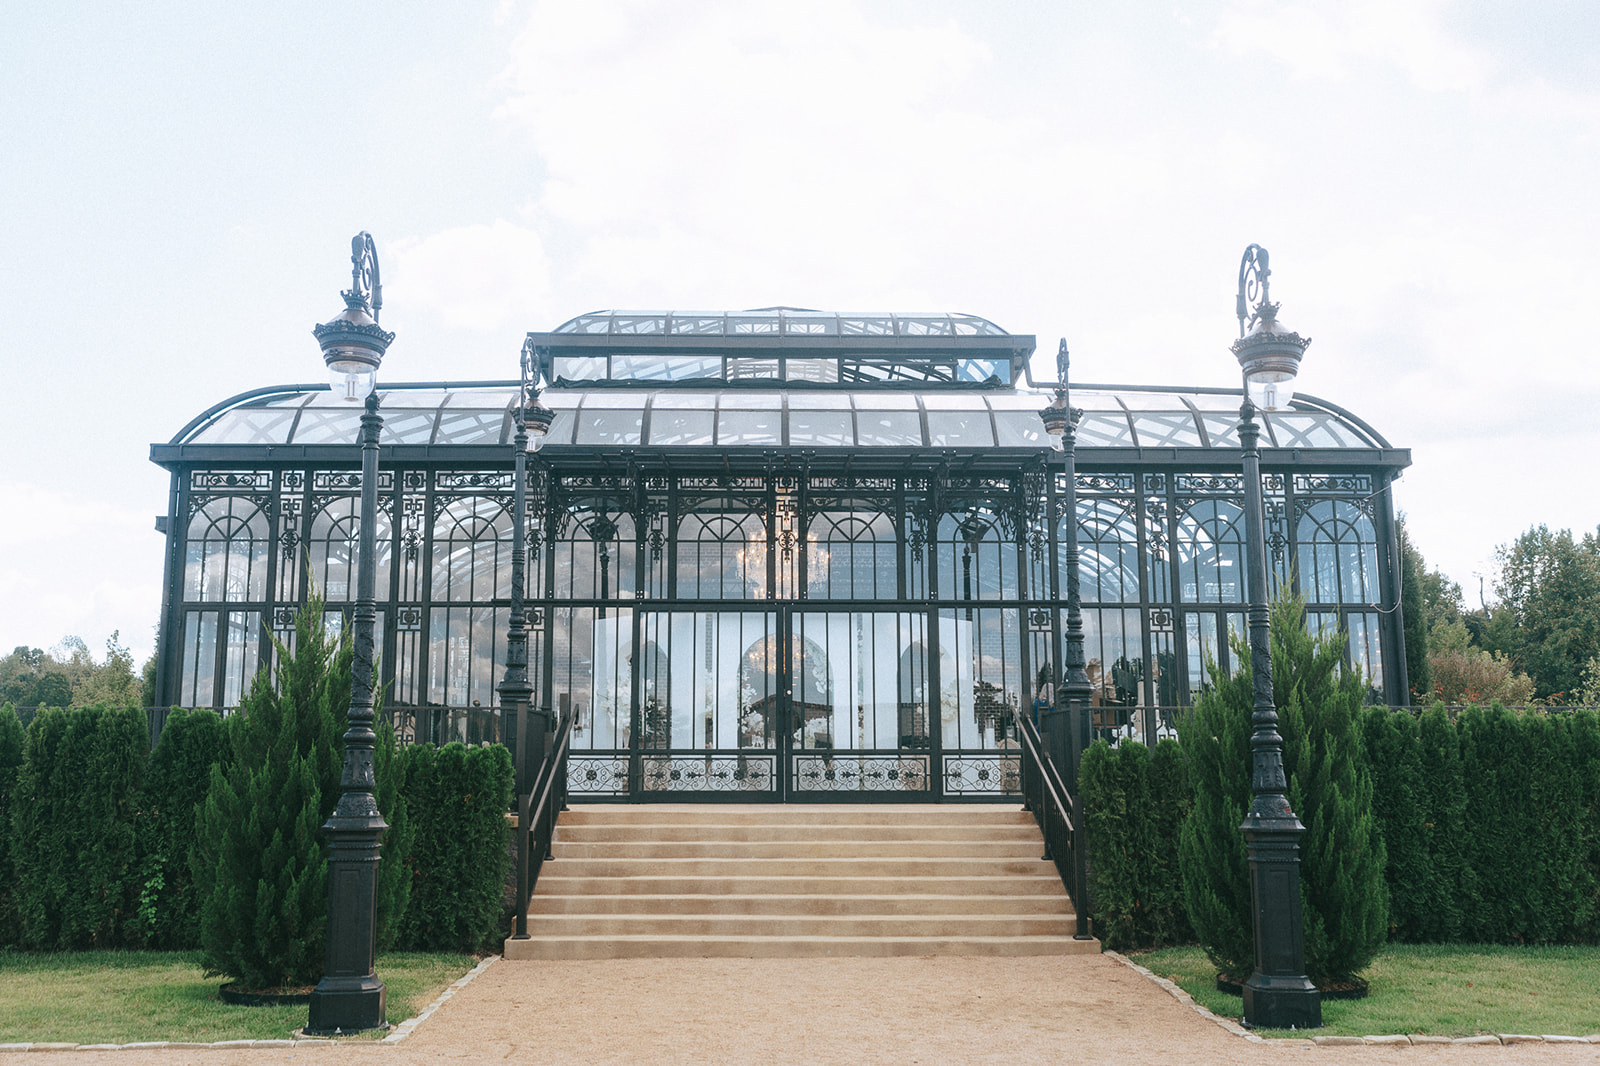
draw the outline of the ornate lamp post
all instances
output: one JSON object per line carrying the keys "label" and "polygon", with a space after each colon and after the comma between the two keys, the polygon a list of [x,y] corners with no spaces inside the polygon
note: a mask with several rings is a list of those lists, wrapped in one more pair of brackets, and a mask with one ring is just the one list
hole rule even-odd
{"label": "ornate lamp post", "polygon": [[[524,801],[533,787],[539,767],[530,757],[529,750],[536,736],[542,741],[548,725],[541,717],[530,730],[530,707],[532,688],[528,674],[527,623],[525,601],[527,454],[539,450],[554,418],[554,412],[539,403],[537,353],[530,340],[525,343],[520,356],[520,382],[518,400],[514,415],[514,481],[511,610],[508,627],[506,669],[499,691],[509,726],[507,739],[513,754],[519,815],[526,818],[529,805]],[[526,898],[527,855],[517,855],[518,898]],[[514,937],[526,940],[526,912],[520,909],[515,920]]]}
{"label": "ornate lamp post", "polygon": [[1270,646],[1262,488],[1260,478],[1259,427],[1253,416],[1258,405],[1268,411],[1287,407],[1300,360],[1310,341],[1276,323],[1277,306],[1268,301],[1268,252],[1254,243],[1246,249],[1240,266],[1237,306],[1241,337],[1231,346],[1242,368],[1245,396],[1240,413],[1239,435],[1243,458],[1248,569],[1249,635],[1254,700],[1252,718],[1252,804],[1240,828],[1247,845],[1251,887],[1255,967],[1243,988],[1244,1021],[1247,1026],[1266,1028],[1314,1028],[1322,1026],[1320,992],[1305,975],[1303,918],[1301,909],[1299,844],[1304,828],[1290,807],[1274,696]]}
{"label": "ornate lamp post", "polygon": [[329,908],[325,974],[311,995],[307,1033],[353,1032],[385,1027],[386,988],[374,973],[376,892],[381,834],[388,828],[375,802],[374,745],[373,652],[378,443],[382,423],[375,390],[376,372],[395,334],[380,329],[377,319],[382,303],[376,249],[370,235],[363,231],[352,240],[353,288],[342,293],[347,307],[338,317],[314,328],[337,395],[346,402],[366,404],[361,420],[362,492],[357,595],[353,618],[354,650],[340,799],[324,830],[329,834]]}
{"label": "ornate lamp post", "polygon": [[[1052,706],[1044,712],[1050,755],[1075,795],[1077,766],[1088,743],[1093,688],[1086,671],[1081,603],[1075,471],[1075,429],[1082,412],[1070,406],[1069,351],[1063,338],[1058,349],[1058,382],[1053,403],[1039,412],[1052,447],[1064,454],[1066,537],[1064,566],[1067,580],[1067,627],[1063,674]],[[1074,825],[1074,896],[1077,926],[1074,939],[1090,939],[1087,899],[1087,843],[1078,817]]]}

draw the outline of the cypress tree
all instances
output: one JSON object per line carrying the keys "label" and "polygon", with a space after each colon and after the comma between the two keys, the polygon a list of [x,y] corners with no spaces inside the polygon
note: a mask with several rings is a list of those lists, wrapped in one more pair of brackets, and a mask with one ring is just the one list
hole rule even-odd
{"label": "cypress tree", "polygon": [[1145,886],[1142,867],[1151,845],[1148,829],[1151,805],[1147,787],[1148,749],[1141,743],[1126,739],[1114,750],[1105,740],[1097,740],[1084,754],[1078,774],[1090,847],[1091,887],[1096,932],[1109,947],[1118,950],[1145,945]]}
{"label": "cypress tree", "polygon": [[1177,851],[1182,829],[1192,806],[1183,751],[1176,739],[1164,738],[1158,742],[1149,759],[1149,793],[1152,805],[1151,839],[1147,857],[1147,893],[1150,899],[1151,941],[1154,947],[1193,942],[1193,933],[1185,906],[1183,879]]}
{"label": "cypress tree", "polygon": [[1241,983],[1253,972],[1254,960],[1250,881],[1246,845],[1239,829],[1251,802],[1250,714],[1253,698],[1248,671],[1227,678],[1214,661],[1207,663],[1212,685],[1198,696],[1191,711],[1179,720],[1180,743],[1187,756],[1193,807],[1181,833],[1179,851],[1186,911],[1202,948],[1223,977]]}
{"label": "cypress tree", "polygon": [[1392,938],[1409,942],[1418,941],[1427,918],[1425,887],[1434,882],[1421,793],[1425,787],[1418,722],[1410,713],[1375,706],[1366,709],[1361,720],[1364,749],[1373,780],[1373,811],[1387,858],[1386,879],[1390,901],[1389,931]]}
{"label": "cypress tree", "polygon": [[230,726],[232,765],[212,768],[207,797],[198,816],[190,867],[200,902],[200,939],[207,973],[229,976],[248,990],[308,986],[320,979],[325,961],[327,849],[320,830],[337,798],[336,729],[348,700],[350,647],[331,640],[324,626],[320,602],[313,599],[297,615],[293,650],[277,644],[276,687],[258,673]]}
{"label": "cypress tree", "polygon": [[1575,759],[1582,796],[1579,813],[1582,824],[1584,867],[1587,874],[1588,898],[1588,919],[1578,924],[1578,938],[1585,943],[1600,943],[1600,712],[1584,710],[1573,713],[1571,722]]}
{"label": "cypress tree", "polygon": [[[1372,814],[1372,782],[1363,759],[1357,721],[1365,691],[1364,679],[1343,667],[1344,641],[1335,633],[1314,638],[1305,627],[1303,603],[1293,598],[1276,601],[1270,614],[1274,686],[1291,805],[1307,830],[1301,840],[1301,880],[1308,977],[1321,985],[1349,981],[1370,963],[1386,937],[1388,907],[1384,878],[1385,856]],[[1250,717],[1253,709],[1248,646],[1241,640],[1235,650],[1243,668],[1234,678],[1221,678],[1214,669],[1212,690],[1200,698],[1183,732],[1196,804],[1180,846],[1189,914],[1204,949],[1227,977],[1248,976],[1254,964],[1247,858],[1239,825],[1250,801]]]}
{"label": "cypress tree", "polygon": [[140,883],[139,923],[145,945],[159,950],[185,950],[199,947],[199,906],[188,856],[194,844],[197,814],[208,793],[212,765],[220,764],[225,775],[230,749],[224,722],[214,711],[176,709],[169,715],[148,764],[139,829]]}
{"label": "cypress tree", "polygon": [[12,800],[22,766],[25,732],[11,703],[0,704],[0,948],[16,945],[20,937],[20,927],[17,908],[15,868],[13,858]]}
{"label": "cypress tree", "polygon": [[1460,730],[1439,703],[1424,711],[1418,723],[1422,784],[1421,793],[1423,836],[1428,853],[1427,880],[1410,890],[1416,902],[1416,939],[1421,942],[1443,943],[1461,940],[1465,916],[1478,905],[1476,879],[1467,855],[1466,789],[1462,762]]}

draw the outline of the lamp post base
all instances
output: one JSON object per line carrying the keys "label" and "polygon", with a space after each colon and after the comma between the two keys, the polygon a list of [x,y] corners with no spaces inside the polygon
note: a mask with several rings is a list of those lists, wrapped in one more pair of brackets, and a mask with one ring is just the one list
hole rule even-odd
{"label": "lamp post base", "polygon": [[1257,973],[1242,986],[1244,1023],[1247,1028],[1285,1029],[1313,1029],[1322,1027],[1320,991],[1305,977],[1272,977]]}
{"label": "lamp post base", "polygon": [[386,1013],[386,986],[374,975],[370,974],[363,977],[324,978],[311,994],[308,1023],[304,1031],[311,1035],[345,1034],[387,1028]]}

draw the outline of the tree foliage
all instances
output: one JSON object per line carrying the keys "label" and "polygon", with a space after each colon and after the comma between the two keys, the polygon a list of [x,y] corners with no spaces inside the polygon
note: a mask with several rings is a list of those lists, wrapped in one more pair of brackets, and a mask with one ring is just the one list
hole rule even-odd
{"label": "tree foliage", "polygon": [[188,859],[195,840],[196,812],[206,799],[213,765],[226,775],[231,749],[224,721],[211,710],[177,710],[168,715],[156,748],[151,753],[145,777],[141,815],[138,827],[140,862],[139,922],[145,945],[158,950],[185,950],[199,947],[200,904]]}
{"label": "tree foliage", "polygon": [[14,840],[12,821],[13,797],[23,761],[25,734],[14,708],[10,703],[0,703],[0,948],[15,945],[21,936],[17,909],[15,868],[13,860]]}
{"label": "tree foliage", "polygon": [[1600,531],[1585,534],[1579,541],[1567,530],[1555,532],[1540,524],[1497,552],[1501,570],[1496,583],[1502,625],[1490,627],[1484,646],[1512,658],[1534,679],[1537,696],[1543,699],[1566,699],[1583,688],[1585,667],[1600,651]]}
{"label": "tree foliage", "polygon": [[[48,652],[20,645],[0,661],[0,703],[8,702],[20,707],[54,707],[103,705],[115,707],[146,706],[144,678],[135,668],[132,653],[120,643],[120,632],[114,632],[107,642],[105,660],[97,663],[85,642],[76,636],[68,636]],[[153,657],[146,665],[146,672],[153,671]]]}
{"label": "tree foliage", "polygon": [[[1320,984],[1350,980],[1367,966],[1387,937],[1388,912],[1384,848],[1374,820],[1372,779],[1364,761],[1358,724],[1366,686],[1359,673],[1344,668],[1345,641],[1341,633],[1314,636],[1306,629],[1303,603],[1291,598],[1273,604],[1270,629],[1274,686],[1291,806],[1307,829],[1301,840],[1301,885],[1308,977]],[[1196,806],[1182,833],[1180,855],[1190,916],[1203,947],[1225,975],[1244,978],[1254,967],[1246,852],[1239,826],[1250,803],[1250,718],[1253,708],[1248,645],[1241,641],[1235,650],[1243,669],[1230,679],[1213,668],[1213,687],[1202,695],[1181,731],[1188,756]]]}
{"label": "tree foliage", "polygon": [[1403,516],[1396,525],[1401,561],[1402,613],[1408,683],[1413,700],[1432,689],[1428,642],[1429,620],[1424,591],[1425,564],[1420,552],[1411,541]]}

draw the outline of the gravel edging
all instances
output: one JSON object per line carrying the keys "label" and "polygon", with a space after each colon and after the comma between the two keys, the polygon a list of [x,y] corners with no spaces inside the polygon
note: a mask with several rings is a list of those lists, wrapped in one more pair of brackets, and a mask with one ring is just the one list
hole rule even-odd
{"label": "gravel edging", "polygon": [[[1368,1045],[1389,1046],[1434,1045],[1508,1045],[1533,1043],[1600,1045],[1600,1034],[1582,1036],[1507,1034],[1485,1034],[1458,1038],[1422,1035],[1315,1036],[1275,1040],[1275,1044],[1299,1044],[1323,1047]],[[1142,975],[1203,1017],[1214,1022],[1229,1033],[1251,1041],[1264,1042],[1266,1038],[1245,1028],[1237,1022],[1217,1015],[1198,1003],[1175,982],[1159,976],[1117,952],[1107,949],[1103,953]]]}
{"label": "gravel edging", "polygon": [[[310,1044],[331,1044],[337,1042],[335,1038],[307,1036],[298,1031],[293,1038],[269,1039],[241,1039],[211,1042],[155,1041],[124,1044],[79,1044],[63,1042],[0,1043],[0,1053],[16,1052],[91,1051],[122,1050],[274,1048],[292,1047]],[[465,975],[451,984],[421,1012],[396,1026],[380,1040],[370,1043],[389,1044],[402,1041],[457,993],[501,957],[496,954],[484,959]]]}

